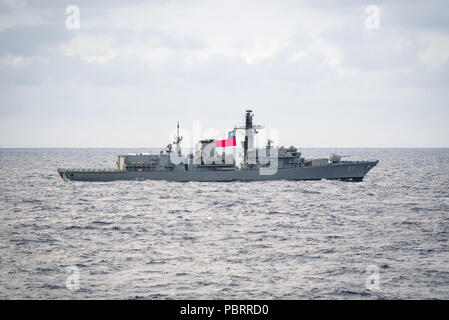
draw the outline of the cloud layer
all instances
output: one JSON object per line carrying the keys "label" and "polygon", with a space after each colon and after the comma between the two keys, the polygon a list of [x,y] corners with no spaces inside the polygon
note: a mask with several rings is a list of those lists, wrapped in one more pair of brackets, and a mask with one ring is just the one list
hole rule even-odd
{"label": "cloud layer", "polygon": [[[372,3],[380,8],[379,30],[366,29],[366,2],[352,1],[341,4],[330,1],[77,1],[18,1],[2,0],[0,7],[0,147],[140,147],[165,145],[177,119],[189,131],[194,120],[202,120],[202,128],[216,128],[224,131],[241,122],[242,112],[251,107],[256,113],[256,121],[279,131],[279,143],[311,147],[330,146],[379,147],[447,147],[449,135],[447,120],[449,116],[449,67],[449,7],[445,1],[417,2],[397,1]],[[65,7],[72,3],[80,8],[80,30],[67,30]]]}

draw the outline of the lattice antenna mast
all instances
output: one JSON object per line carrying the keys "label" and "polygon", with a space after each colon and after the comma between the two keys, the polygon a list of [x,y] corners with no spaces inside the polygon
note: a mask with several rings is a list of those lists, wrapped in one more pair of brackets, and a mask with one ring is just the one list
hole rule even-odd
{"label": "lattice antenna mast", "polygon": [[175,139],[173,143],[174,144],[176,149],[175,150],[178,155],[182,155],[181,154],[180,142],[182,141],[183,137],[179,135],[179,120],[177,123],[177,134]]}

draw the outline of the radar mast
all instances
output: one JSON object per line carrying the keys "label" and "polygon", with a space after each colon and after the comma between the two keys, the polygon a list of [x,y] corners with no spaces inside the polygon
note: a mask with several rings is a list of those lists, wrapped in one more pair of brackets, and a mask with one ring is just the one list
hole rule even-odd
{"label": "radar mast", "polygon": [[253,124],[253,119],[254,115],[252,111],[253,110],[247,109],[245,115],[245,122],[244,126],[239,127],[235,127],[236,130],[244,130],[245,132],[245,139],[243,143],[244,155],[244,165],[248,165],[248,152],[254,150],[254,135],[258,133],[257,129],[261,129],[264,127],[261,125],[257,125]]}

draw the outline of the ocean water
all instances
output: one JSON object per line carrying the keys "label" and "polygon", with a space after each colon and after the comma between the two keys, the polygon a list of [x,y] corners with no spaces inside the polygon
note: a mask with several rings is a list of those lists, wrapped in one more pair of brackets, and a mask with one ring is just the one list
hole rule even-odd
{"label": "ocean water", "polygon": [[449,299],[449,149],[302,149],[305,157],[327,156],[331,151],[351,155],[351,159],[379,159],[379,164],[365,176],[364,182],[314,181],[235,182],[229,183],[181,183],[157,181],[79,182],[63,182],[55,170],[59,167],[115,167],[116,154],[137,150],[123,149],[0,149],[0,299],[422,299]]}

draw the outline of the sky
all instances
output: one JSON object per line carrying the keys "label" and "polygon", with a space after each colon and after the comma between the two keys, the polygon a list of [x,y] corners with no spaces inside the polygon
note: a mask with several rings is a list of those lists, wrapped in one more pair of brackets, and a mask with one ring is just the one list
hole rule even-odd
{"label": "sky", "polygon": [[[0,0],[0,147],[161,147],[167,145],[179,120],[185,146],[193,146],[194,132],[200,122],[200,138],[214,138],[242,123],[245,109],[253,109],[256,123],[265,125],[265,132],[276,132],[276,143],[301,147],[449,147],[449,1],[293,1],[289,0],[269,1],[159,0],[155,1],[73,0]],[[79,9],[79,20],[71,9],[70,4]]]}

